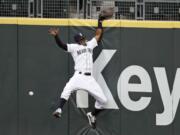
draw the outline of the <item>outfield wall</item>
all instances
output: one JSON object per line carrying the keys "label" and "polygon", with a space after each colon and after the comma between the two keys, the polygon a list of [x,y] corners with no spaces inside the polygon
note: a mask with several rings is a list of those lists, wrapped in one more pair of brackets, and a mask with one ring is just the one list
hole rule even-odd
{"label": "outfield wall", "polygon": [[[76,108],[75,103],[81,108],[82,107],[87,111],[93,108],[94,101],[92,97],[86,98],[86,93],[78,93],[78,99],[74,93],[71,99],[65,107],[63,116],[60,120],[54,119],[51,115],[56,105],[55,103],[66,83],[73,74],[73,61],[70,55],[57,47],[54,40],[48,33],[49,27],[60,27],[60,37],[65,41],[69,43],[73,42],[73,35],[78,32],[85,34],[87,39],[91,39],[94,35],[97,22],[93,20],[61,19],[40,19],[18,18],[0,18],[0,109],[0,135],[82,135],[140,135],[180,135],[180,113],[179,105],[180,91],[180,37],[180,22],[174,22],[133,21],[124,21],[114,20],[104,22],[104,34],[101,42],[98,47],[94,50],[94,76],[105,92],[109,102],[105,107],[106,111],[99,115],[97,119],[97,130],[89,128],[88,122],[81,110]],[[30,90],[34,91],[34,95],[29,97],[28,93]],[[90,109],[86,109],[89,105]]]}

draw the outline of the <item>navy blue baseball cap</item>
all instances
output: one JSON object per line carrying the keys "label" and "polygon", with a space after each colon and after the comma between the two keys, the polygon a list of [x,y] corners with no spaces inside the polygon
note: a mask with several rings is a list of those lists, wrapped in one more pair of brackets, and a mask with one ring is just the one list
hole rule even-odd
{"label": "navy blue baseball cap", "polygon": [[79,43],[81,40],[85,38],[85,36],[81,33],[79,33],[75,35],[74,38],[75,42]]}

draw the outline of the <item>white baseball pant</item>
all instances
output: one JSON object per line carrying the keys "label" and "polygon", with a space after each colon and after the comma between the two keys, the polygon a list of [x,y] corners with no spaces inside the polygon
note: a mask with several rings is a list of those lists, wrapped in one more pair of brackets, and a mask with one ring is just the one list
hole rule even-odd
{"label": "white baseball pant", "polygon": [[96,99],[95,106],[96,109],[103,109],[103,106],[107,103],[107,99],[104,94],[101,88],[94,78],[93,76],[88,76],[83,74],[79,74],[79,73],[80,72],[76,71],[69,81],[70,82],[67,82],[65,87],[61,95],[61,98],[63,98],[67,100],[68,100],[72,92],[73,93],[75,91],[80,90],[84,90],[86,91],[92,96]]}

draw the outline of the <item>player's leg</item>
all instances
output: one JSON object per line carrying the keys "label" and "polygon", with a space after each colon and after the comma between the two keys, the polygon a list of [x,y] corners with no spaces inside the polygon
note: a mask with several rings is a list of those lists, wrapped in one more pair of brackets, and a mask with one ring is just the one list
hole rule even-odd
{"label": "player's leg", "polygon": [[104,106],[107,102],[107,99],[102,89],[99,84],[98,84],[94,78],[93,77],[94,82],[93,80],[93,88],[95,89],[90,90],[89,93],[94,97],[96,101],[95,104],[95,108],[93,112],[91,113],[96,116],[100,113],[100,112],[104,110]]}
{"label": "player's leg", "polygon": [[104,106],[107,102],[107,98],[105,96],[103,92],[99,92],[99,95],[98,93],[94,94],[90,93],[96,100],[95,105],[95,107],[93,111],[88,113],[87,112],[88,119],[91,119],[92,124],[95,124],[96,122],[96,118],[100,112],[104,111]]}
{"label": "player's leg", "polygon": [[67,101],[68,100],[62,97],[60,97],[58,103],[58,108],[61,108],[62,110],[63,107]]}
{"label": "player's leg", "polygon": [[103,91],[99,85],[95,80],[93,77],[92,82],[92,86],[94,87],[87,91],[91,94],[89,95],[92,95],[96,100],[95,107],[93,111],[92,112],[88,112],[87,115],[90,122],[90,126],[91,125],[94,127],[96,123],[96,116],[101,112],[104,110],[104,106],[107,102],[107,100],[106,96],[105,96]]}
{"label": "player's leg", "polygon": [[55,118],[60,118],[61,116],[63,107],[67,101],[66,99],[62,98],[61,97],[58,101],[58,108],[53,112],[53,116],[57,117]]}
{"label": "player's leg", "polygon": [[97,115],[103,111],[104,111],[104,106],[107,102],[107,100],[105,96],[103,98],[102,96],[105,94],[101,94],[101,97],[94,96],[93,96],[96,100],[94,109],[91,113],[92,115],[96,117]]}
{"label": "player's leg", "polygon": [[[99,99],[96,99],[95,107],[93,111],[92,112],[88,112],[87,115],[89,122],[89,123],[94,129],[96,126],[96,118],[99,113],[105,110],[104,109],[103,107],[105,103],[106,105],[107,100],[105,98],[103,101],[99,101]],[[94,97],[96,97],[95,95]]]}
{"label": "player's leg", "polygon": [[86,78],[87,80],[86,76],[85,79],[81,74],[80,76],[79,72],[75,72],[73,76],[70,80],[66,85],[62,93],[61,92],[61,96],[59,102],[58,108],[53,115],[55,114],[55,116],[60,115],[61,115],[63,107],[68,100],[71,94],[72,93],[78,89],[76,88],[82,89],[80,88],[87,87],[87,82]]}
{"label": "player's leg", "polygon": [[62,111],[65,104],[68,100],[71,94],[75,89],[74,83],[76,78],[74,75],[66,85],[64,89],[63,88],[63,92],[62,92],[60,97],[58,101],[58,108],[53,112],[53,116],[55,116],[57,118],[61,117]]}
{"label": "player's leg", "polygon": [[[101,112],[105,110],[101,108],[96,108],[96,106],[92,112],[92,115],[96,116]],[[97,103],[99,101],[96,101],[96,105]]]}
{"label": "player's leg", "polygon": [[58,108],[53,112],[53,116],[55,116],[57,118],[61,117],[62,111],[65,104],[68,100],[70,96],[74,89],[72,88],[74,87],[69,87],[69,85],[66,85],[66,86],[61,94],[61,96],[58,101]]}

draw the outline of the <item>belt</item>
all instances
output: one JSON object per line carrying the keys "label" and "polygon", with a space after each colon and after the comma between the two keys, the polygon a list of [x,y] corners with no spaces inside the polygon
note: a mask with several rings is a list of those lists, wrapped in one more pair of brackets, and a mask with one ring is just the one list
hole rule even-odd
{"label": "belt", "polygon": [[90,72],[86,72],[82,73],[83,72],[78,72],[79,74],[83,74],[89,76],[91,76],[91,73]]}

